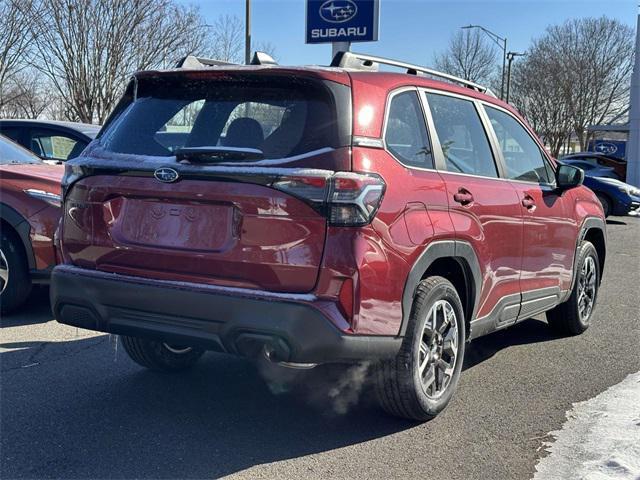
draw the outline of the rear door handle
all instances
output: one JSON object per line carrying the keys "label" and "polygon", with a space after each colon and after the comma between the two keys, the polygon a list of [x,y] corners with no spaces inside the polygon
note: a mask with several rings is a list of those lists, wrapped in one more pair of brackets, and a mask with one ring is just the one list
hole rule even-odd
{"label": "rear door handle", "polygon": [[527,210],[531,211],[535,210],[536,206],[535,200],[531,196],[527,195],[522,199],[522,204]]}
{"label": "rear door handle", "polygon": [[475,200],[474,199],[473,195],[467,190],[463,188],[460,188],[457,193],[456,192],[453,196],[454,200],[462,205],[466,205],[471,203]]}

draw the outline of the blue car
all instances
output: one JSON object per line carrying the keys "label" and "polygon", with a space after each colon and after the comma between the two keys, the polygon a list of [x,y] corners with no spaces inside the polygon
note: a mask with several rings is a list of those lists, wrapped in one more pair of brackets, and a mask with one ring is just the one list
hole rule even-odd
{"label": "blue car", "polygon": [[590,176],[585,172],[584,185],[591,189],[596,194],[602,205],[604,211],[605,217],[609,215],[626,215],[631,211],[640,208],[640,189],[615,179],[609,178],[601,178]]}
{"label": "blue car", "polygon": [[620,180],[619,176],[616,172],[614,168],[608,166],[596,164],[585,160],[583,160],[565,158],[561,161],[566,164],[580,168],[585,171],[585,176],[609,178]]}
{"label": "blue car", "polygon": [[[577,161],[569,160],[564,158],[557,163],[574,165],[584,170],[585,176],[583,184],[589,188],[596,194],[602,205],[605,217],[612,215],[626,215],[631,211],[640,209],[640,189],[632,185],[623,182],[615,178],[598,177],[594,175],[594,169],[584,169]],[[588,165],[593,166],[590,162]]]}

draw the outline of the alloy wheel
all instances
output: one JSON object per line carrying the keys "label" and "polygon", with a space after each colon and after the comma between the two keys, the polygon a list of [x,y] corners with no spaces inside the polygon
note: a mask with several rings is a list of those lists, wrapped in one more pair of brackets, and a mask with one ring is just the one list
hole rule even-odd
{"label": "alloy wheel", "polygon": [[595,302],[597,273],[595,261],[594,257],[588,255],[584,260],[581,269],[578,287],[578,308],[581,321],[586,323],[590,316]]}
{"label": "alloy wheel", "polygon": [[458,353],[458,320],[453,306],[446,300],[438,300],[431,308],[426,319],[420,341],[418,360],[418,369],[421,382],[425,394],[431,398],[437,398],[442,395],[450,383],[455,370]]}
{"label": "alloy wheel", "polygon": [[4,292],[8,284],[9,280],[9,266],[4,253],[0,249],[0,293]]}

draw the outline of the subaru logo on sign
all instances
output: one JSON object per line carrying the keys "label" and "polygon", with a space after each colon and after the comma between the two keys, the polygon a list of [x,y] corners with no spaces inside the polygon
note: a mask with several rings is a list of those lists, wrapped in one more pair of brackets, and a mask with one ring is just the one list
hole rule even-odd
{"label": "subaru logo on sign", "polygon": [[306,0],[306,43],[359,42],[376,41],[378,37],[379,9],[379,0]]}
{"label": "subaru logo on sign", "polygon": [[595,149],[597,151],[603,154],[609,154],[609,155],[613,154],[617,152],[618,148],[615,144],[606,142],[601,142],[596,144]]}
{"label": "subaru logo on sign", "polygon": [[157,169],[154,173],[154,177],[159,181],[166,183],[171,183],[176,181],[179,177],[178,172],[172,168],[168,167],[162,167]]}
{"label": "subaru logo on sign", "polygon": [[319,13],[322,18],[327,21],[333,23],[344,23],[354,18],[357,13],[357,5],[351,0],[328,0],[321,5]]}

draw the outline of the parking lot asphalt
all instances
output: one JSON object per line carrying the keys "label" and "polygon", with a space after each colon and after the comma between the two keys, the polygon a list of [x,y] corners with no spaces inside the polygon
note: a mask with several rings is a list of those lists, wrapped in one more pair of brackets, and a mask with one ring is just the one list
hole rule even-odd
{"label": "parking lot asphalt", "polygon": [[573,402],[587,400],[640,369],[640,218],[617,217],[609,221],[607,262],[593,325],[582,337],[556,338],[542,319],[531,319],[504,331],[471,342],[458,390],[450,406],[437,419],[421,425],[388,417],[377,409],[365,384],[358,396],[358,370],[320,369],[309,373],[305,383],[283,394],[277,384],[265,385],[252,362],[210,353],[188,374],[166,375],[149,372],[132,363],[110,337],[57,324],[50,316],[46,291],[35,291],[27,308],[18,314],[2,318],[0,333],[1,388],[0,393],[1,429],[0,478],[213,478],[227,475],[239,478],[373,478],[530,479],[549,432],[560,428]]}

